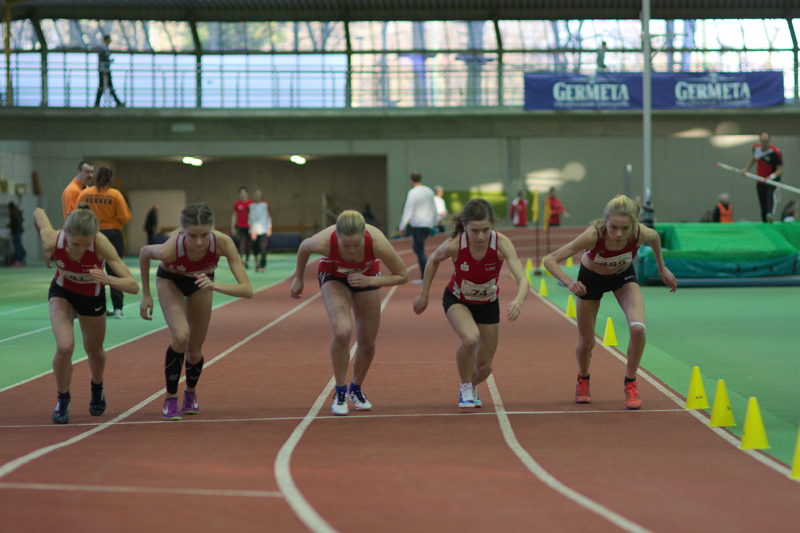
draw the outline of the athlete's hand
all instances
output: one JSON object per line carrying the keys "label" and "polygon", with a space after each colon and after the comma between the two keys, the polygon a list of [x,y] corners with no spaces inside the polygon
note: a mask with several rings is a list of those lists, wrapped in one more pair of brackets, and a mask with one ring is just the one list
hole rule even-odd
{"label": "athlete's hand", "polygon": [[517,302],[516,300],[512,300],[507,306],[507,312],[509,320],[513,321],[517,319],[521,314],[522,306],[522,302]]}
{"label": "athlete's hand", "polygon": [[428,296],[425,294],[419,294],[413,301],[413,309],[415,313],[419,315],[427,308],[428,304]]}
{"label": "athlete's hand", "polygon": [[151,296],[147,295],[147,296],[143,295],[140,304],[140,315],[142,319],[148,320],[152,320],[153,304],[153,300]]}
{"label": "athlete's hand", "polygon": [[89,272],[90,276],[97,282],[104,285],[110,285],[110,278],[104,270],[98,269],[91,269]]}
{"label": "athlete's hand", "polygon": [[361,273],[357,272],[353,272],[348,274],[348,278],[347,279],[350,286],[359,288],[368,287],[372,286],[372,276],[366,276]]}
{"label": "athlete's hand", "polygon": [[664,267],[659,273],[662,281],[670,290],[670,292],[675,292],[678,287],[678,283],[677,279],[668,268]]}
{"label": "athlete's hand", "polygon": [[581,281],[573,280],[568,286],[569,290],[574,294],[579,297],[585,295],[587,291],[586,287]]}
{"label": "athlete's hand", "polygon": [[775,173],[771,173],[767,178],[767,180],[775,180],[777,176]]}
{"label": "athlete's hand", "polygon": [[195,283],[199,288],[201,290],[214,290],[214,282],[204,273],[202,273],[195,275]]}
{"label": "athlete's hand", "polygon": [[292,282],[290,292],[291,297],[296,299],[300,298],[303,291],[304,286],[304,282],[302,278],[295,277]]}
{"label": "athlete's hand", "polygon": [[747,169],[743,168],[742,167],[739,171],[740,174],[745,175],[747,173]]}

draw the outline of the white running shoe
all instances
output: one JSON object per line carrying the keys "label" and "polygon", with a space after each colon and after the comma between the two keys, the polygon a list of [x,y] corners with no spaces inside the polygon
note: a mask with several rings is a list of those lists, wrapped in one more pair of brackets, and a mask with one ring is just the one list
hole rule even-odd
{"label": "white running shoe", "polygon": [[372,404],[366,398],[363,391],[359,390],[354,392],[353,391],[349,392],[348,396],[350,401],[353,405],[356,411],[368,411],[372,409]]}
{"label": "white running shoe", "polygon": [[470,409],[475,408],[474,398],[473,393],[473,388],[471,383],[462,383],[460,386],[459,399],[458,408]]}
{"label": "white running shoe", "polygon": [[347,401],[347,394],[344,392],[335,392],[334,394],[332,406],[332,414],[338,416],[342,416],[347,415],[349,411]]}
{"label": "white running shoe", "polygon": [[482,408],[482,402],[479,396],[478,391],[476,386],[473,386],[473,399],[474,407],[477,408]]}

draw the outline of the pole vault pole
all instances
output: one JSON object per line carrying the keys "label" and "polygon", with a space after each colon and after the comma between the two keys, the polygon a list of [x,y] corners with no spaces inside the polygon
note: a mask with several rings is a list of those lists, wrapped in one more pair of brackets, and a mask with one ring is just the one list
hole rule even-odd
{"label": "pole vault pole", "polygon": [[718,162],[715,164],[721,168],[728,170],[761,183],[783,189],[795,193],[800,194],[800,189],[777,181],[767,179],[763,177],[747,172],[742,173],[740,169],[724,163]]}

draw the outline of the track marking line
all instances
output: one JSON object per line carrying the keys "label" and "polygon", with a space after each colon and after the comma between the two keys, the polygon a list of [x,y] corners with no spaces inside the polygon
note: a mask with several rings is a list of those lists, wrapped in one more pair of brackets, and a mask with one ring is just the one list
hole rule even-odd
{"label": "track marking line", "polygon": [[0,316],[3,315],[19,312],[39,307],[48,305],[47,302],[43,302],[45,303],[39,303],[31,305],[24,307],[17,308],[0,312]]}
{"label": "track marking line", "polygon": [[[323,405],[330,397],[330,392],[335,383],[335,376],[331,377],[314,403],[280,449],[274,462],[274,473],[277,484],[286,501],[297,516],[313,533],[338,533],[335,529],[312,507],[302,494],[295,483],[291,474],[291,457],[293,452],[306,430],[317,416]],[[398,286],[393,286],[381,303],[381,313],[396,290]],[[350,351],[350,361],[354,356],[358,343],[354,343]]]}
{"label": "track marking line", "polygon": [[570,500],[603,518],[627,532],[644,533],[650,531],[645,528],[580,493],[564,484],[542,467],[519,442],[514,432],[495,382],[494,377],[490,375],[487,382],[495,408],[498,421],[506,443],[517,456],[529,471],[545,484]]}
{"label": "track marking line", "polygon": [[[118,422],[128,417],[150,403],[163,396],[165,392],[161,389],[144,400],[112,419],[96,427],[61,442],[40,448],[6,463],[0,466],[0,479],[17,469],[53,451],[63,448],[87,438],[114,425]],[[251,340],[280,322],[299,311],[318,298],[321,293],[317,293],[257,330],[205,363],[205,368],[212,365]],[[179,382],[185,382],[184,375]]]}
{"label": "track marking line", "polygon": [[46,483],[12,483],[0,482],[0,489],[14,490],[63,491],[84,492],[117,493],[158,494],[224,497],[282,498],[281,492],[273,491],[204,489],[190,488],[171,488],[99,485],[56,484]]}
{"label": "track marking line", "polygon": [[[648,414],[665,413],[683,413],[685,409],[676,408],[674,409],[631,410],[596,410],[574,411],[570,410],[528,411],[505,411],[510,415],[563,415],[598,414],[624,414],[628,416],[644,416]],[[354,420],[359,419],[386,418],[411,418],[494,415],[494,411],[490,409],[472,412],[432,413],[380,414],[363,412],[349,418]],[[182,424],[200,423],[204,424],[217,423],[262,422],[303,420],[305,416],[295,416],[293,417],[259,417],[216,419],[205,419],[191,418],[182,420]],[[92,427],[101,425],[103,423],[87,423],[58,425],[50,424],[12,425],[0,425],[0,430],[7,429],[49,428],[56,430],[72,427]],[[134,425],[161,424],[161,420],[148,420],[146,421],[138,421],[118,422],[117,426]],[[341,419],[341,416],[324,415],[315,417],[317,420],[330,419]]]}
{"label": "track marking line", "polygon": [[[150,335],[158,332],[167,328],[166,323],[157,329],[150,330],[112,346],[105,348],[106,353],[107,352]],[[48,370],[19,382],[0,388],[0,393],[35,380],[47,375],[52,374],[53,370]],[[284,279],[273,282],[255,292],[257,293],[264,291],[282,283],[288,280]],[[212,311],[234,302],[238,299],[232,299],[212,307]],[[73,366],[88,359],[87,355],[73,361]],[[52,329],[49,325],[44,329]]]}
{"label": "track marking line", "polygon": [[[729,432],[721,428],[708,426],[709,417],[705,412],[692,409],[683,409],[699,421],[708,429],[741,451],[764,465],[785,476],[789,476],[790,469],[771,456],[755,450],[741,450],[741,440]],[[685,400],[663,384],[656,377],[639,367],[637,374],[680,407],[685,404]],[[529,288],[530,292],[554,310],[565,319],[577,327],[576,319],[568,318],[559,307]],[[627,361],[626,355],[608,346],[603,346],[601,337],[596,334],[597,345],[600,346],[625,365]]]}

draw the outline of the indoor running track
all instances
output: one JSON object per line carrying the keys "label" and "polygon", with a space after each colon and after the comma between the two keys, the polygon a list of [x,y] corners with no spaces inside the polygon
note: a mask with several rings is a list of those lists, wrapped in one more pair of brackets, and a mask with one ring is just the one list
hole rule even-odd
{"label": "indoor running track", "polygon": [[[708,429],[703,417],[682,409],[676,396],[654,380],[640,379],[644,409],[627,412],[622,403],[623,362],[598,345],[592,365],[593,404],[573,404],[575,325],[532,293],[516,323],[503,319],[493,378],[479,388],[485,407],[465,414],[456,408],[458,383],[454,360],[456,340],[440,308],[439,297],[451,269],[443,263],[433,289],[429,309],[420,317],[410,310],[418,285],[381,290],[385,305],[376,358],[364,387],[376,409],[335,418],[330,415],[331,370],[328,358],[329,326],[311,266],[302,301],[290,299],[288,281],[261,291],[251,300],[234,301],[215,310],[205,351],[206,365],[199,389],[202,413],[179,422],[161,422],[163,352],[170,338],[163,329],[110,351],[105,380],[110,408],[100,419],[87,415],[89,370],[85,360],[74,367],[71,424],[57,427],[48,418],[55,399],[51,375],[0,392],[0,523],[7,532],[75,531],[128,533],[166,529],[199,532],[325,532],[644,531],[791,531],[800,523],[800,484],[787,478],[787,468],[756,452],[742,452],[725,432]],[[514,288],[506,270],[501,283],[505,300]],[[407,241],[399,243],[405,261],[414,264]],[[533,244],[529,238],[514,238],[522,252]]]}

